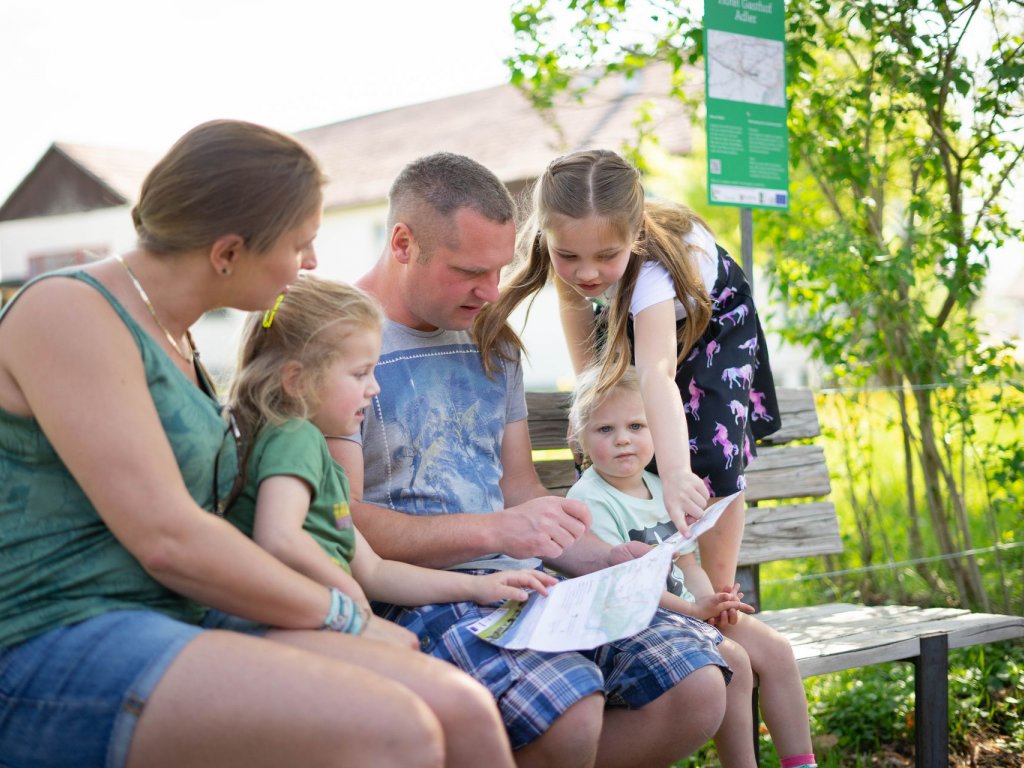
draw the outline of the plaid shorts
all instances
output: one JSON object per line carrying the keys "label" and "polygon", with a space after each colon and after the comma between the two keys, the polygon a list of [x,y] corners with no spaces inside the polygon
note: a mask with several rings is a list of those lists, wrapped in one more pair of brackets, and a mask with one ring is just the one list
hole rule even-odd
{"label": "plaid shorts", "polygon": [[569,707],[593,693],[604,693],[607,705],[637,709],[651,702],[695,670],[708,664],[720,667],[728,683],[732,673],[716,648],[722,637],[714,627],[691,618],[659,609],[648,628],[633,636],[585,652],[545,653],[528,650],[509,651],[479,639],[467,628],[491,609],[470,602],[409,608],[375,605],[377,613],[410,629],[419,637],[422,650],[436,657],[454,664],[488,687],[498,704],[514,750],[525,746],[543,734]]}

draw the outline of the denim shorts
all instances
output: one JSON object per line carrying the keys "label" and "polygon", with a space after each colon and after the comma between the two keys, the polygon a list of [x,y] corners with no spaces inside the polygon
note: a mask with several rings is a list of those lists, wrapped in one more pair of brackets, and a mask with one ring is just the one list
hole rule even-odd
{"label": "denim shorts", "polygon": [[267,628],[211,610],[202,626],[191,625],[151,611],[114,611],[65,627],[57,628],[17,645],[0,650],[0,768],[41,768],[74,766],[82,768],[120,768],[125,765],[131,740],[141,711],[163,673],[186,644],[207,629],[220,628],[261,635]]}

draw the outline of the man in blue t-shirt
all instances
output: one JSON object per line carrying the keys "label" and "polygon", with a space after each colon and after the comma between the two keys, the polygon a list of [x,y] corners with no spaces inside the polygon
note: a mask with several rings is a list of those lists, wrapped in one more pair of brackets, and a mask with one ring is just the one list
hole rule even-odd
{"label": "man in blue t-shirt", "polygon": [[[460,155],[437,153],[412,162],[398,175],[389,193],[388,240],[378,263],[356,284],[379,299],[387,317],[381,359],[375,371],[382,389],[368,410],[361,435],[332,442],[332,455],[347,471],[352,483],[352,513],[357,526],[381,557],[473,572],[545,565],[572,576],[587,573],[627,557],[588,532],[590,517],[586,505],[549,494],[533,469],[522,373],[517,350],[498,355],[486,367],[470,330],[485,307],[498,298],[499,273],[513,260],[516,233],[514,203],[502,183],[482,165]],[[710,625],[660,610],[648,628],[629,638],[588,651],[558,654],[503,650],[477,638],[467,628],[487,610],[471,602],[410,608],[375,606],[379,613],[416,632],[425,651],[456,664],[489,687],[498,702],[520,765],[590,766],[598,759],[609,765],[668,764],[698,749],[720,725],[730,671],[716,648],[721,636]]]}

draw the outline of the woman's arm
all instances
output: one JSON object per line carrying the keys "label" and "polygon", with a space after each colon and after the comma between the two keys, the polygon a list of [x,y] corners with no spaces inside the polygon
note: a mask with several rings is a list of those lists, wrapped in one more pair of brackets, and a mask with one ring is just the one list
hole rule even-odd
{"label": "woman's arm", "polygon": [[684,535],[688,535],[690,522],[702,516],[709,494],[703,481],[691,471],[688,431],[681,395],[675,380],[677,354],[674,300],[667,300],[652,305],[638,313],[634,319],[634,355],[647,419],[653,440],[659,475],[663,482],[665,506],[673,522]]}
{"label": "woman's arm", "polygon": [[203,603],[254,620],[286,628],[310,628],[320,626],[331,604],[327,590],[275,560],[225,521],[198,507],[187,489],[153,403],[138,350],[130,334],[105,299],[92,287],[75,281],[52,278],[27,290],[4,318],[2,366],[24,397],[26,406],[113,534],[155,579],[171,589]]}
{"label": "woman's arm", "polygon": [[[366,595],[359,581],[334,561],[313,537],[303,527],[311,498],[311,488],[302,480],[293,476],[282,475],[267,478],[259,486],[254,527],[254,540],[287,565],[321,584],[334,587],[353,598],[365,617],[364,636],[372,640],[388,642],[414,650],[419,649],[419,642],[414,634],[396,624],[373,615]],[[356,538],[358,555],[360,537],[357,531]]]}
{"label": "woman's arm", "polygon": [[560,318],[571,362],[577,375],[596,361],[596,352],[593,341],[593,335],[595,323],[594,309],[590,300],[582,296],[556,275],[554,279],[558,300]]}

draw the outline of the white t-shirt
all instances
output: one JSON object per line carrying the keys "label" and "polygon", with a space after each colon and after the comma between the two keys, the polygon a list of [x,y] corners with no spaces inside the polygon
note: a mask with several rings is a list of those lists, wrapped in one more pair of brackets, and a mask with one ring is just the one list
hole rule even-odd
{"label": "white t-shirt", "polygon": [[[630,315],[635,316],[648,307],[674,298],[676,319],[680,320],[688,315],[686,309],[676,296],[675,288],[668,270],[657,261],[647,261],[642,266],[630,302]],[[686,242],[694,247],[691,252],[695,254],[698,262],[697,266],[706,289],[710,293],[714,286],[718,276],[718,251],[713,235],[704,227],[695,223],[693,229],[684,238]]]}

